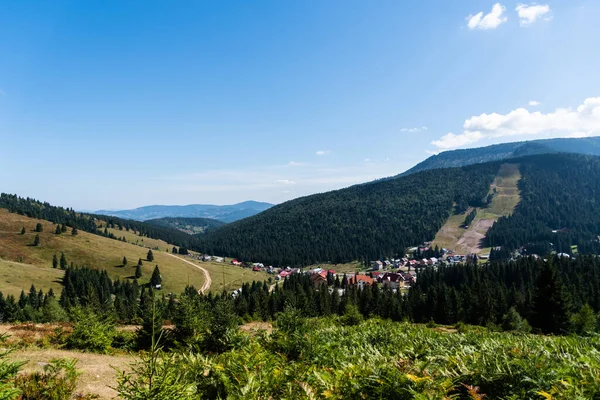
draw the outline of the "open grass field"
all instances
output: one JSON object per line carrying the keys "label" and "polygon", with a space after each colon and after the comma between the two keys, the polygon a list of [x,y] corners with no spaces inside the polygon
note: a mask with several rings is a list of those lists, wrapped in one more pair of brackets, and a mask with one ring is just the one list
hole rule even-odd
{"label": "open grass field", "polygon": [[135,233],[131,231],[122,230],[109,228],[108,232],[113,234],[117,237],[125,237],[125,240],[129,243],[140,246],[153,249],[158,249],[161,251],[171,250],[173,246],[162,240],[145,237],[140,236]]}
{"label": "open grass field", "polygon": [[[52,282],[60,272],[52,269],[52,259],[55,253],[59,258],[63,251],[69,264],[73,261],[75,265],[107,270],[111,278],[133,279],[136,264],[139,258],[145,260],[147,252],[146,248],[80,231],[77,236],[71,236],[70,231],[60,235],[55,234],[56,225],[46,221],[29,218],[0,209],[0,259],[27,264],[42,268],[38,271],[48,270],[47,275]],[[181,293],[188,282],[199,288],[205,279],[202,271],[164,253],[159,251],[154,251],[154,262],[143,262],[141,284],[149,281],[154,266],[158,264],[162,275],[164,292]],[[9,290],[16,290],[15,282],[20,283],[12,276],[7,277],[3,275],[0,280],[0,291]],[[40,234],[40,245],[36,247],[30,246],[37,233],[33,231],[38,222],[43,225],[43,230]],[[44,287],[45,275],[40,273],[38,279],[31,279],[37,287]],[[28,290],[32,282],[27,282],[24,275],[21,281],[24,285],[24,289]],[[123,257],[127,257],[128,265],[122,266]],[[22,227],[26,228],[25,236],[20,234]]]}
{"label": "open grass field", "polygon": [[209,271],[212,281],[210,291],[218,293],[222,292],[223,290],[232,291],[241,287],[243,283],[255,281],[262,281],[267,280],[270,278],[274,279],[274,276],[262,271],[254,271],[250,268],[243,268],[238,266],[234,266],[229,263],[206,262],[190,260]]}
{"label": "open grass field", "polygon": [[321,268],[327,270],[333,270],[337,273],[354,273],[358,271],[364,271],[368,269],[358,261],[348,262],[350,263],[336,264],[330,264],[322,263],[310,265],[307,269],[312,269]]}
{"label": "open grass field", "polygon": [[521,177],[518,164],[502,164],[490,188],[490,193],[494,194],[490,205],[485,208],[477,208],[477,215],[473,221],[467,229],[462,227],[463,222],[472,209],[467,210],[464,214],[450,216],[444,225],[437,233],[433,243],[441,248],[451,249],[459,253],[489,254],[490,249],[482,248],[480,243],[489,229],[498,218],[511,215],[520,200],[520,194],[517,185]]}
{"label": "open grass field", "polygon": [[43,289],[46,293],[51,287],[57,295],[60,294],[62,287],[60,282],[64,274],[62,270],[14,262],[0,259],[0,290],[6,295],[13,295],[17,298],[23,288],[26,292],[33,283],[38,290]]}

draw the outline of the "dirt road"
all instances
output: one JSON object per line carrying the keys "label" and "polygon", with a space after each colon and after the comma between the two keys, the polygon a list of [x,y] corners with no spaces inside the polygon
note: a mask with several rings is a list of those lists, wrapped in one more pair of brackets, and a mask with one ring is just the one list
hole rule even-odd
{"label": "dirt road", "polygon": [[199,293],[203,294],[204,293],[209,290],[210,287],[212,282],[211,279],[209,272],[204,268],[195,263],[192,262],[185,259],[181,257],[176,256],[170,253],[165,253],[172,257],[174,257],[201,270],[204,274],[205,280],[202,286],[199,290]]}

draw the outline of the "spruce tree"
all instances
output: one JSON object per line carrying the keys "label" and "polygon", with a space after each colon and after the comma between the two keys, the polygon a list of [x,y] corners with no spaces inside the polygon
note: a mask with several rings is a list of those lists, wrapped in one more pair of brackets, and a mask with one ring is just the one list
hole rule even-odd
{"label": "spruce tree", "polygon": [[25,235],[26,231],[25,227],[22,227],[21,234],[21,235]]}
{"label": "spruce tree", "polygon": [[78,232],[77,228],[73,227],[71,233],[72,236],[76,236],[78,233]]}
{"label": "spruce tree", "polygon": [[139,258],[137,265],[138,266],[142,266],[143,264],[143,262],[141,258]]}
{"label": "spruce tree", "polygon": [[122,261],[122,265],[125,266],[126,266],[128,262],[126,257],[124,256]]}
{"label": "spruce tree", "polygon": [[60,268],[64,270],[66,269],[68,264],[67,261],[66,256],[65,258],[64,252],[61,252],[60,263]]}
{"label": "spruce tree", "polygon": [[55,234],[60,235],[62,233],[61,230],[60,225],[57,225],[55,230]]}
{"label": "spruce tree", "polygon": [[40,243],[40,239],[39,234],[37,234],[34,239],[33,244],[34,247],[38,246]]}
{"label": "spruce tree", "polygon": [[173,247],[172,252],[172,254],[177,254],[178,252],[177,248],[175,247]]}
{"label": "spruce tree", "polygon": [[67,230],[67,226],[64,224],[62,224],[61,227],[61,233],[65,233]]}
{"label": "spruce tree", "polygon": [[141,264],[138,264],[136,268],[135,274],[135,278],[138,279],[142,276],[142,273]]}
{"label": "spruce tree", "polygon": [[150,282],[151,287],[155,288],[156,286],[161,284],[162,280],[162,278],[157,264],[154,269],[152,275]]}
{"label": "spruce tree", "polygon": [[147,254],[146,260],[150,262],[154,261],[154,257],[152,251],[153,250],[149,250]]}
{"label": "spruce tree", "polygon": [[568,333],[570,326],[570,295],[565,289],[554,265],[550,261],[545,263],[544,262],[537,280],[537,290],[534,300],[534,326],[539,329],[544,333],[563,334]]}
{"label": "spruce tree", "polygon": [[56,255],[56,254],[53,255],[52,266],[53,268],[57,268],[58,266],[58,259]]}
{"label": "spruce tree", "polygon": [[43,225],[41,223],[37,223],[36,226],[35,231],[39,233],[43,231]]}

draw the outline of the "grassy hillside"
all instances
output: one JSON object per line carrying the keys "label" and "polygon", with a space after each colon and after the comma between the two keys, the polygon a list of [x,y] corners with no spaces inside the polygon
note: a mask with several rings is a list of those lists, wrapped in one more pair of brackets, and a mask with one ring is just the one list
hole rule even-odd
{"label": "grassy hillside", "polygon": [[27,291],[33,283],[39,291],[40,288],[45,292],[52,288],[57,295],[61,290],[61,281],[63,274],[62,270],[9,261],[0,259],[0,291],[5,295],[14,295],[16,298],[22,290]]}
{"label": "grassy hillside", "polygon": [[[79,231],[77,236],[70,236],[70,230],[60,235],[55,234],[56,225],[47,221],[34,219],[12,213],[0,208],[0,258],[9,261],[15,261],[52,270],[52,259],[55,254],[59,257],[63,251],[68,262],[80,266],[87,266],[99,269],[106,269],[112,278],[129,279],[133,277],[138,258],[146,259],[147,248]],[[200,288],[203,281],[203,275],[201,271],[161,252],[154,251],[154,262],[144,262],[142,269],[143,275],[139,283],[144,283],[148,281],[155,265],[159,265],[163,279],[164,292],[181,293],[188,282]],[[41,223],[44,231],[40,233],[40,245],[36,247],[31,246],[37,233],[33,231],[37,223]],[[0,284],[0,292],[15,286],[4,278]],[[42,286],[46,279],[41,275],[35,286]],[[123,268],[122,263],[123,257],[127,258],[129,264]],[[19,234],[23,226],[27,229],[24,235]],[[31,282],[26,283],[25,289],[29,289]]]}
{"label": "grassy hillside", "polygon": [[146,221],[148,224],[172,228],[174,228],[191,235],[200,234],[204,234],[218,227],[225,225],[225,223],[214,219],[206,218],[164,218],[154,219]]}
{"label": "grassy hillside", "polygon": [[478,148],[447,151],[430,157],[402,174],[407,175],[421,171],[441,168],[456,167],[501,160],[517,157],[539,154],[546,154],[562,152],[567,153],[576,153],[590,155],[600,155],[600,137],[590,137],[588,138],[568,138],[546,139],[522,142],[506,143]]}

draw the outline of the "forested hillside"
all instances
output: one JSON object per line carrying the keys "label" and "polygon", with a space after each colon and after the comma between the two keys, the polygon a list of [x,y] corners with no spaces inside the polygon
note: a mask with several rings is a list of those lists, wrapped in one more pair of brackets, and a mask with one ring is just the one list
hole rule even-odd
{"label": "forested hillside", "polygon": [[515,157],[539,154],[544,154],[561,152],[568,153],[577,153],[591,155],[600,155],[600,137],[591,137],[587,138],[568,138],[546,139],[523,142],[506,143],[477,148],[448,151],[432,156],[403,173],[402,175],[407,175],[421,171],[441,168],[456,167],[501,160]]}
{"label": "forested hillside", "polygon": [[299,198],[274,207],[258,215],[225,226],[201,238],[202,248],[209,253],[234,256],[244,260],[252,260],[279,265],[287,264],[306,265],[320,261],[338,262],[375,259],[385,255],[402,254],[406,247],[432,238],[454,209],[464,212],[469,205],[484,205],[490,185],[499,167],[496,163],[477,166],[424,172],[405,177],[355,186],[340,190]]}
{"label": "forested hillside", "polygon": [[225,225],[225,223],[214,219],[206,218],[174,218],[169,217],[165,218],[162,218],[147,220],[146,223],[151,225],[177,229],[190,235],[205,234],[221,226]]}
{"label": "forested hillside", "polygon": [[571,245],[578,245],[580,253],[599,252],[598,234],[600,236],[600,158],[576,155],[557,154],[528,157],[519,160],[522,177],[518,184],[522,199],[512,216],[502,218],[488,231],[485,246],[502,246],[503,250],[494,252],[496,256],[506,257],[513,250],[525,245],[527,252],[543,255],[549,252],[572,253]]}

